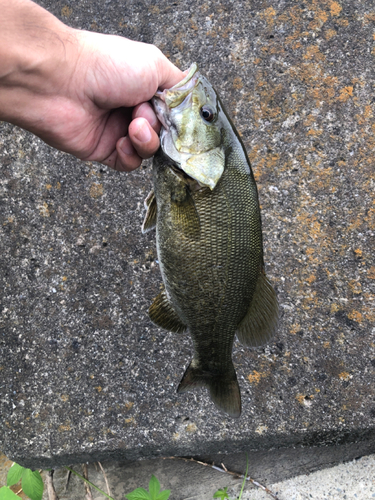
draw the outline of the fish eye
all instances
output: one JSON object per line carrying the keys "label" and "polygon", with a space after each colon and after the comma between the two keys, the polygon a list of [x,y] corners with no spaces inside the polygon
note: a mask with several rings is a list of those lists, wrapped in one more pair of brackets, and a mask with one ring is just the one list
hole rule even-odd
{"label": "fish eye", "polygon": [[212,122],[216,116],[215,113],[211,107],[206,105],[207,106],[202,106],[201,110],[200,108],[200,113],[203,119],[208,122]]}

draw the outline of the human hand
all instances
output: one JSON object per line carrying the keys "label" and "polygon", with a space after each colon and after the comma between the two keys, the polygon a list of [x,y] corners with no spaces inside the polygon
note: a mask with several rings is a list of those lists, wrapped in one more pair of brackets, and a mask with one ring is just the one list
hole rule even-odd
{"label": "human hand", "polygon": [[132,41],[124,38],[88,32],[78,32],[80,53],[75,72],[71,77],[69,98],[72,106],[69,110],[58,117],[62,127],[61,138],[48,136],[47,141],[59,149],[67,151],[84,160],[98,161],[120,171],[129,171],[138,167],[143,159],[151,157],[159,147],[159,133],[161,125],[157,118],[149,101],[158,88],[169,88],[183,78],[183,73],[177,68],[154,46]]}
{"label": "human hand", "polygon": [[158,88],[169,88],[183,78],[183,73],[170,62],[155,46],[133,41],[122,37],[82,31],[69,28],[41,7],[27,0],[15,2],[11,0],[0,0],[0,6],[8,28],[0,35],[0,120],[8,121],[29,130],[57,149],[70,153],[83,160],[98,161],[120,171],[129,171],[138,167],[143,159],[152,156],[159,147],[158,133],[161,126],[149,101]]}

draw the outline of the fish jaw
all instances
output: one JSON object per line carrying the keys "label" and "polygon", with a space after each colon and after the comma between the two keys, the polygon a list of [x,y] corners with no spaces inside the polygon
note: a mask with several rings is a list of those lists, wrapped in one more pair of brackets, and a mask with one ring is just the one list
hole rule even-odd
{"label": "fish jaw", "polygon": [[[171,88],[160,91],[158,90],[151,100],[153,106],[156,114],[159,120],[162,124],[164,128],[164,132],[169,132],[172,124],[169,110],[181,105],[186,98],[190,95],[197,82],[196,72],[199,75],[197,64],[193,63],[183,80]],[[186,102],[183,109],[189,104]]]}
{"label": "fish jaw", "polygon": [[218,123],[208,123],[201,117],[201,110],[204,105],[208,105],[219,115],[221,109],[216,99],[216,93],[208,81],[199,72],[195,62],[190,68],[183,80],[170,89],[157,92],[152,100],[153,107],[159,120],[162,124],[162,129],[160,135],[160,141],[162,150],[173,162],[177,167],[185,172],[190,177],[198,182],[200,186],[214,189],[223,174],[225,166],[225,154],[222,142],[220,126],[220,120],[214,120]]}

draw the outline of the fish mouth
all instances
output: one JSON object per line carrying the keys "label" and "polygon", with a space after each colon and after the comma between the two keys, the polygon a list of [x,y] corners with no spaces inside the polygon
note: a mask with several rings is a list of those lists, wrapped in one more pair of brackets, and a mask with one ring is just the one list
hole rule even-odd
{"label": "fish mouth", "polygon": [[184,79],[179,82],[174,86],[169,90],[171,90],[182,87],[187,84],[198,71],[199,71],[198,66],[195,62],[194,62],[186,72],[186,77],[185,75]]}
{"label": "fish mouth", "polygon": [[160,140],[161,148],[165,157],[173,167],[173,171],[180,177],[191,182],[197,182],[194,178],[187,174],[181,167],[182,163],[188,160],[191,155],[190,153],[177,150],[174,140],[179,134],[171,118],[170,110],[179,106],[182,114],[184,109],[190,107],[191,103],[189,97],[199,81],[200,74],[197,63],[193,63],[187,71],[183,79],[171,88],[162,91],[158,90],[151,101],[158,119],[162,123],[162,128],[160,134]]}
{"label": "fish mouth", "polygon": [[[180,139],[181,129],[185,126],[189,132],[191,128],[188,122],[184,123],[183,119],[189,117],[197,103],[199,92],[205,92],[199,86],[205,86],[205,80],[199,72],[197,64],[193,63],[182,80],[169,89],[157,91],[152,99],[152,103],[156,114],[163,126],[160,133],[160,145],[165,155],[178,169],[186,174],[184,178],[192,179],[202,187],[208,187],[213,191],[224,170],[225,155],[221,146],[205,148],[198,140],[199,148],[195,144],[195,138],[192,144],[191,130],[188,134],[189,140],[185,144]],[[199,115],[196,119],[202,119]],[[194,114],[191,119],[195,119]]]}
{"label": "fish mouth", "polygon": [[199,79],[199,72],[197,64],[193,63],[182,80],[169,89],[161,91],[159,89],[151,100],[153,106],[157,117],[162,124],[165,130],[169,132],[173,125],[169,115],[171,114],[168,111],[182,104],[182,110],[190,105],[189,104],[186,99],[192,92],[194,88],[198,83]]}
{"label": "fish mouth", "polygon": [[165,107],[171,109],[176,107],[180,105],[185,99],[193,90],[198,83],[200,74],[197,64],[193,63],[187,71],[187,73],[183,79],[175,85],[169,89],[166,89],[162,91],[157,91],[155,95],[152,99],[153,105],[155,101],[160,104],[160,101],[164,103]]}

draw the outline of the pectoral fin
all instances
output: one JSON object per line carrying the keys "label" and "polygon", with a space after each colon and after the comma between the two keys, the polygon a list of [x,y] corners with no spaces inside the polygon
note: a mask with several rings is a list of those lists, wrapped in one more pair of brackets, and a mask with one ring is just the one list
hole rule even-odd
{"label": "pectoral fin", "polygon": [[156,199],[153,189],[148,195],[144,203],[145,207],[147,210],[144,221],[142,225],[142,233],[146,233],[155,228],[156,224],[157,216],[157,206]]}
{"label": "pectoral fin", "polygon": [[248,312],[237,328],[237,337],[242,344],[249,347],[262,345],[268,341],[273,335],[276,329],[278,322],[278,304],[275,292],[263,271],[259,275],[253,298],[250,306]]}
{"label": "pectoral fin", "polygon": [[186,195],[182,201],[172,201],[171,206],[171,211],[172,221],[177,230],[182,233],[185,237],[196,240],[200,234],[200,223],[199,216],[196,209],[194,201],[188,189],[186,191]]}
{"label": "pectoral fin", "polygon": [[181,321],[179,317],[173,308],[167,297],[165,290],[164,290],[157,295],[149,309],[149,316],[152,322],[161,327],[167,330],[177,333],[182,333],[186,331],[187,327]]}

